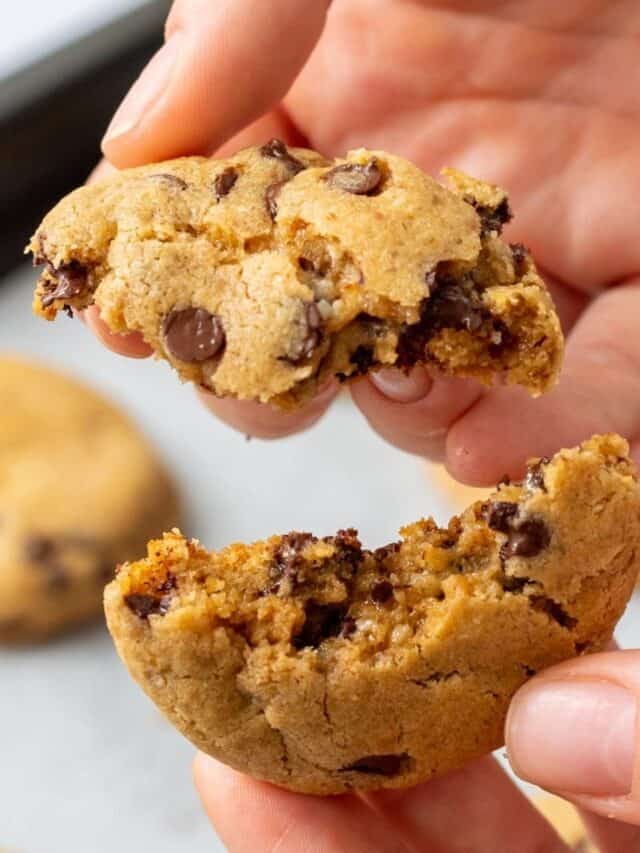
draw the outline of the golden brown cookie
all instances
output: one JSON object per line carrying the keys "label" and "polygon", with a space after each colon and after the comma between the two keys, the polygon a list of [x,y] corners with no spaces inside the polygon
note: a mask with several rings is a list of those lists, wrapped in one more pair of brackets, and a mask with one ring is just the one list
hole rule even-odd
{"label": "golden brown cookie", "polygon": [[500,745],[506,709],[513,694],[529,677],[550,664],[601,648],[608,641],[631,593],[640,558],[640,487],[623,438],[603,435],[547,460],[532,461],[523,483],[503,484],[484,502],[476,503],[442,530],[428,519],[404,528],[400,541],[372,552],[363,549],[353,529],[322,539],[301,532],[212,553],[175,531],[148,545],[148,558],[124,565],[104,594],[108,625],[120,654],[134,678],[182,732],[201,749],[241,771],[298,791],[323,794],[359,789],[408,786],[447,771]]}
{"label": "golden brown cookie", "polygon": [[101,614],[103,586],[112,576],[116,564],[135,555],[158,527],[174,523],[178,518],[175,493],[161,464],[136,428],[117,409],[83,385],[50,369],[7,356],[0,358],[0,616],[0,643],[27,642],[44,639],[70,626]]}
{"label": "golden brown cookie", "polygon": [[36,291],[34,311],[50,320],[65,306],[83,308],[95,303],[113,332],[140,332],[159,357],[169,360],[184,380],[196,382],[218,395],[272,402],[284,408],[299,405],[330,375],[345,380],[386,364],[406,368],[423,361],[448,374],[474,377],[489,383],[498,375],[536,395],[555,384],[564,345],[554,306],[526,248],[500,240],[501,225],[512,217],[504,191],[449,170],[450,191],[404,159],[382,152],[357,150],[330,162],[311,150],[289,149],[276,139],[221,161],[194,157],[127,170],[69,194],[46,217],[29,245],[36,262],[46,264]]}

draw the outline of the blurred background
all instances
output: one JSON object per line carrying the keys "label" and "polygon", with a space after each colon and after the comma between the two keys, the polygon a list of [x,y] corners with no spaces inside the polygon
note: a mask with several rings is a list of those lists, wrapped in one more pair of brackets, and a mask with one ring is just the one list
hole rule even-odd
{"label": "blurred background", "polygon": [[[349,525],[358,527],[367,546],[375,547],[393,539],[399,526],[429,513],[441,522],[476,496],[454,487],[441,470],[396,451],[374,436],[344,395],[321,424],[307,434],[278,443],[249,442],[213,420],[165,364],[124,360],[102,349],[79,323],[60,318],[53,327],[30,315],[31,294],[36,275],[21,251],[44,213],[62,195],[83,181],[99,158],[99,140],[117,103],[161,39],[162,26],[170,3],[139,0],[14,0],[3,4],[4,37],[0,71],[0,351],[32,357],[82,378],[121,405],[144,430],[171,467],[185,501],[186,532],[213,548],[292,529],[310,529],[322,536]],[[108,853],[113,850],[200,853],[223,849],[202,814],[190,781],[191,746],[167,724],[126,674],[104,628],[98,625],[39,647],[0,650],[0,849],[25,853]],[[639,638],[633,606],[619,633],[626,645]]]}

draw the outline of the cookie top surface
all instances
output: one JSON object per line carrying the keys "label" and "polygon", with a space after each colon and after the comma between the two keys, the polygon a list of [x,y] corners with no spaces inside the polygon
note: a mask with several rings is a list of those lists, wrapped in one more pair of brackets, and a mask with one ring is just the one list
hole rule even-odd
{"label": "cookie top surface", "polygon": [[99,613],[102,587],[113,574],[115,563],[133,555],[158,524],[166,524],[177,517],[175,497],[162,466],[135,427],[119,411],[94,392],[74,380],[41,366],[5,356],[0,357],[0,396],[4,402],[0,414],[0,641],[38,639],[70,623]]}
{"label": "cookie top surface", "polygon": [[562,354],[562,336],[551,300],[527,252],[520,247],[512,249],[499,239],[499,231],[510,215],[504,191],[450,171],[451,191],[399,156],[359,149],[336,161],[274,141],[223,160],[188,158],[128,170],[66,196],[47,216],[29,246],[37,261],[47,262],[35,296],[35,311],[50,319],[66,304],[79,308],[95,303],[114,332],[140,331],[157,355],[170,361],[184,380],[197,382],[217,394],[293,406],[305,400],[327,376],[347,378],[388,363],[407,367],[418,360],[430,362],[443,371],[491,381],[498,373],[538,394],[554,384]]}
{"label": "cookie top surface", "polygon": [[527,678],[552,663],[603,647],[629,598],[639,568],[640,488],[623,439],[603,435],[547,460],[533,460],[523,483],[504,484],[442,529],[428,519],[403,528],[400,541],[374,551],[365,550],[352,529],[323,539],[302,532],[211,553],[175,532],[149,544],[147,559],[125,565],[104,593],[108,624],[118,649],[134,678],[178,727],[202,749],[243,771],[297,790],[320,793],[413,784],[449,770],[500,745],[505,715],[512,695]]}

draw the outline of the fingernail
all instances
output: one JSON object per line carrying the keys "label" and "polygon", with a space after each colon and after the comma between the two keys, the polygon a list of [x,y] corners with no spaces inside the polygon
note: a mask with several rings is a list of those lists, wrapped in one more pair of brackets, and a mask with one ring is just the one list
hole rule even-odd
{"label": "fingernail", "polygon": [[420,366],[416,366],[407,374],[396,368],[384,368],[370,375],[371,381],[380,392],[394,402],[410,403],[415,402],[425,397],[431,389],[432,381],[426,370]]}
{"label": "fingernail", "polygon": [[103,138],[103,144],[109,142],[130,132],[142,121],[144,117],[156,104],[168,87],[182,44],[183,36],[178,30],[170,38],[156,53],[144,69],[118,108]]}
{"label": "fingernail", "polygon": [[526,780],[548,789],[574,794],[589,794],[595,796],[620,796],[631,792],[635,756],[637,703],[633,694],[622,687],[606,681],[558,681],[541,679],[523,688],[513,701],[508,717],[506,734],[508,755],[514,771]]}

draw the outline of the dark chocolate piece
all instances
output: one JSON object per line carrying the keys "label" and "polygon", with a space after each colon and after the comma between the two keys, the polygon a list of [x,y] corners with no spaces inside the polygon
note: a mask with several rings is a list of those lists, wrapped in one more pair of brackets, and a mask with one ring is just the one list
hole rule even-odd
{"label": "dark chocolate piece", "polygon": [[382,174],[375,159],[371,159],[367,164],[348,163],[335,167],[325,174],[324,180],[331,187],[355,195],[371,196],[377,193],[382,179]]}
{"label": "dark chocolate piece", "polygon": [[171,311],[164,320],[163,333],[166,347],[172,355],[181,360],[190,363],[198,363],[214,357],[222,350],[225,344],[225,334],[222,320],[217,315],[213,315],[201,308],[187,308],[187,309]]}

